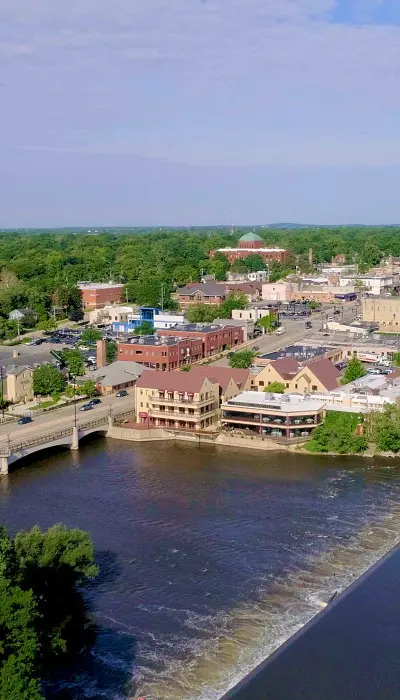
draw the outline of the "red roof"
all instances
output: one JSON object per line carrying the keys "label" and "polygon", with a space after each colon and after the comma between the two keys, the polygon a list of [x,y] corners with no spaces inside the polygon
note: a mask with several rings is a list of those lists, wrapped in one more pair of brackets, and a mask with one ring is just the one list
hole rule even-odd
{"label": "red roof", "polygon": [[329,359],[325,358],[308,363],[304,367],[304,369],[312,372],[317,379],[323,384],[324,388],[328,391],[335,390],[338,386],[338,379],[340,375],[340,372]]}
{"label": "red roof", "polygon": [[283,358],[276,360],[271,361],[270,363],[283,378],[289,378],[293,375],[297,374],[301,367],[297,360],[293,357],[283,357]]}
{"label": "red roof", "polygon": [[239,388],[243,387],[249,375],[249,370],[224,367],[216,367],[199,365],[193,366],[189,372],[175,371],[169,372],[150,370],[145,370],[136,382],[136,388],[146,388],[170,391],[182,391],[198,393],[201,389],[205,379],[208,378],[211,382],[219,384],[223,390],[228,386],[230,380],[233,378]]}

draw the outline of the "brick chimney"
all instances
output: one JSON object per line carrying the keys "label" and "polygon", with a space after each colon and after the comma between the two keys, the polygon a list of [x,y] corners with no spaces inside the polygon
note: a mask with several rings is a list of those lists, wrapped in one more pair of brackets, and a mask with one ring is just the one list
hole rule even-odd
{"label": "brick chimney", "polygon": [[104,340],[98,340],[97,343],[97,368],[99,368],[104,367],[107,363],[106,345],[106,341]]}

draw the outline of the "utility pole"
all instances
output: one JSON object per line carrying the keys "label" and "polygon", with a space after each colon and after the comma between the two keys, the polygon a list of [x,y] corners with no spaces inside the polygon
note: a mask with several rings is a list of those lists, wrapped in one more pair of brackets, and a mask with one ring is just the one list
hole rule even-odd
{"label": "utility pole", "polygon": [[164,311],[164,290],[165,284],[163,283],[161,283],[161,310]]}

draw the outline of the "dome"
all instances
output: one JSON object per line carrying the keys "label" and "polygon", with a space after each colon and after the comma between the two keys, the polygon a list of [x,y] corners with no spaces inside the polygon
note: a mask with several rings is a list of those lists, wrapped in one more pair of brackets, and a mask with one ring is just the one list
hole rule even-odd
{"label": "dome", "polygon": [[253,232],[249,232],[241,237],[238,242],[246,242],[244,243],[253,242],[259,242],[263,243],[263,239],[255,233]]}

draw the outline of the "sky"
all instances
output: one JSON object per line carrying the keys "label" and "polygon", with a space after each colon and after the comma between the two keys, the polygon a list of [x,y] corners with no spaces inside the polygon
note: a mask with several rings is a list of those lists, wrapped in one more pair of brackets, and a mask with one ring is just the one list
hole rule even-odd
{"label": "sky", "polygon": [[0,0],[0,227],[123,225],[131,226],[241,224],[262,224],[285,221],[315,224],[368,223],[400,223],[400,0],[67,0]]}

